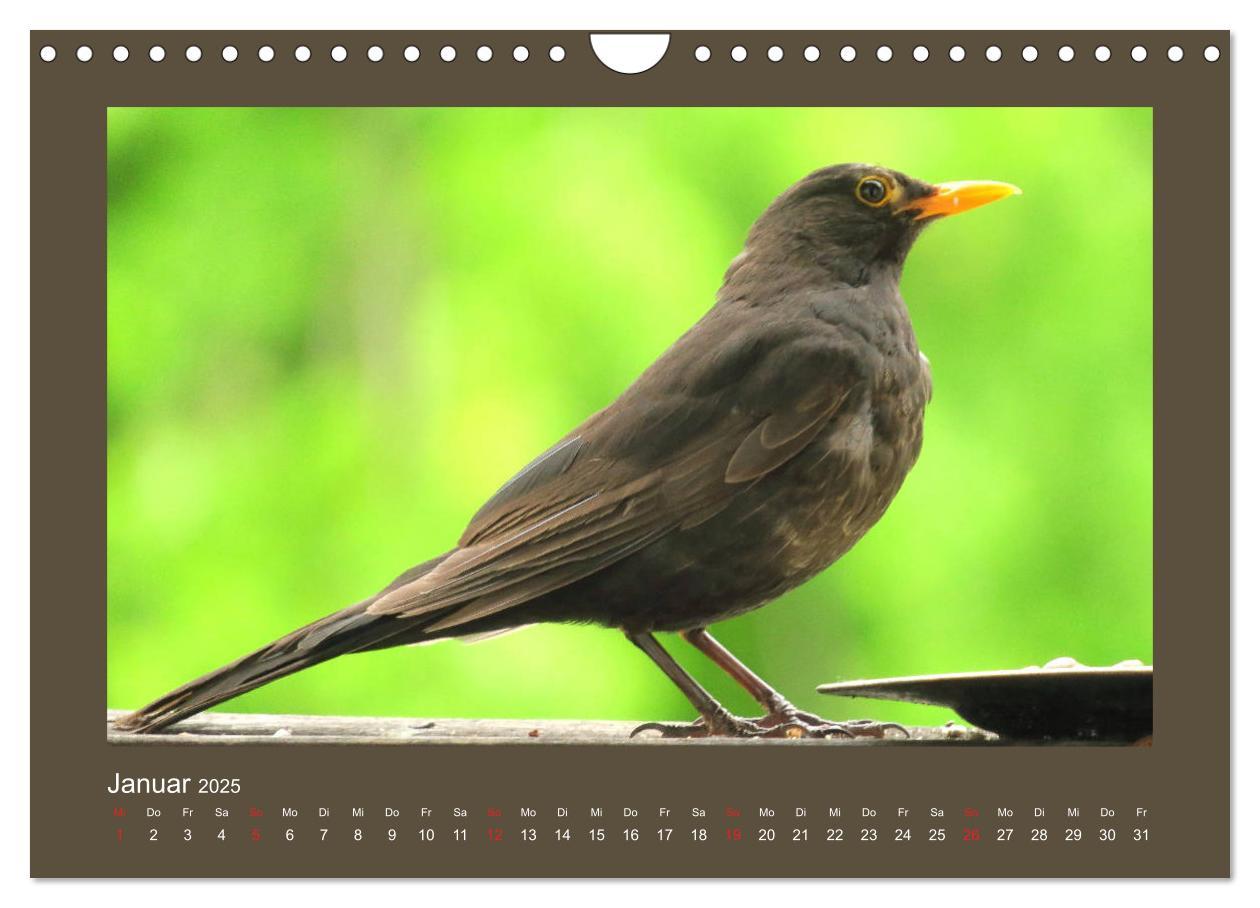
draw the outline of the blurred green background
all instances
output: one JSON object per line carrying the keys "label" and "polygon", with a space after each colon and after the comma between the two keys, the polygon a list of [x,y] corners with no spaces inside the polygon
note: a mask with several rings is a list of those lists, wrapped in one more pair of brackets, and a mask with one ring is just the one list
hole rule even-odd
{"label": "blurred green background", "polygon": [[[912,251],[902,286],[936,379],[922,458],[883,521],[842,562],[775,604],[716,628],[717,637],[802,707],[829,715],[932,723],[952,718],[946,710],[836,700],[813,693],[825,680],[1024,666],[1067,654],[1094,665],[1152,656],[1152,116],[1141,109],[111,109],[108,121],[108,704],[130,708],[377,589],[406,567],[450,547],[480,503],[527,461],[612,398],[706,310],[749,225],[779,192],[817,166],[872,160],[930,181],[982,178],[1016,182],[1025,195],[931,227]],[[455,642],[340,658],[225,705],[226,710],[376,715],[689,719],[693,713],[668,680],[616,632],[590,627],[538,627],[472,646]],[[742,691],[671,634],[665,645],[738,713],[757,713]]]}

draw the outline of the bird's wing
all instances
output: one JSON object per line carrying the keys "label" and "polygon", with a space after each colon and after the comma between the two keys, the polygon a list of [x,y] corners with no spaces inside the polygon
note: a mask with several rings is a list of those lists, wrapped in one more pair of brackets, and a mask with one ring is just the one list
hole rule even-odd
{"label": "bird's wing", "polygon": [[[430,631],[441,631],[492,615],[587,577],[677,529],[696,526],[721,511],[735,495],[800,452],[847,399],[852,386],[822,372],[793,390],[791,380],[766,390],[768,349],[787,355],[771,371],[790,361],[792,352],[772,343],[740,347],[737,339],[697,366],[707,374],[680,374],[655,366],[613,405],[592,418],[514,477],[475,516],[456,549],[432,571],[383,594],[367,611],[407,617],[435,614]],[[722,387],[722,372],[741,373],[727,359],[742,356],[752,360],[733,387]],[[682,342],[670,351],[680,366],[695,358]]]}

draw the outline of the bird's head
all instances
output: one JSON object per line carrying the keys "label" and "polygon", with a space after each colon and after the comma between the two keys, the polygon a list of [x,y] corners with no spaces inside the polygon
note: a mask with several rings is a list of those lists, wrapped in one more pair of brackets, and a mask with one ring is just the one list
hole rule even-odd
{"label": "bird's head", "polygon": [[780,256],[798,266],[820,267],[854,286],[863,285],[879,272],[899,273],[911,245],[927,224],[943,217],[960,213],[1020,192],[1016,186],[1002,182],[970,181],[930,184],[883,167],[866,164],[841,164],[815,171],[785,191],[761,216],[750,231],[746,250],[751,257],[765,261]]}

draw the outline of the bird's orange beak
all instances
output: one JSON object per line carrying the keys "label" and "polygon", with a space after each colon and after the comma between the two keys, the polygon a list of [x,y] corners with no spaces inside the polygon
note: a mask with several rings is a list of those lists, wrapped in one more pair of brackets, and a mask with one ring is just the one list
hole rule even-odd
{"label": "bird's orange beak", "polygon": [[936,184],[931,194],[905,204],[898,210],[916,212],[914,220],[958,214],[1007,197],[1021,194],[1021,190],[1012,184],[993,181],[958,181]]}

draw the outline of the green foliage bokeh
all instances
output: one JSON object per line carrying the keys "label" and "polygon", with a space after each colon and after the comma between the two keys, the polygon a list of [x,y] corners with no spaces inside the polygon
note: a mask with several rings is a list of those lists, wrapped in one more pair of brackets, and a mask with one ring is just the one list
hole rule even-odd
{"label": "green foliage bokeh", "polygon": [[[802,707],[837,717],[870,715],[909,722],[945,721],[947,711],[823,698],[813,686],[834,679],[1027,666],[1067,654],[1094,665],[1152,656],[1152,119],[1148,109],[839,109],[111,109],[108,124],[108,703],[130,708],[377,589],[407,566],[449,548],[476,507],[519,467],[613,397],[706,310],[749,225],[778,192],[813,168],[847,160],[871,160],[931,181],[984,177],[1018,183],[1025,195],[931,227],[912,252],[902,286],[936,379],[922,458],[883,521],[840,563],[775,604],[716,628],[717,637]],[[539,627],[472,646],[455,643],[342,657],[227,704],[229,710],[378,715],[691,719],[690,708],[662,674],[616,632],[589,627]],[[755,711],[740,690],[676,638],[664,643],[737,713]]]}

